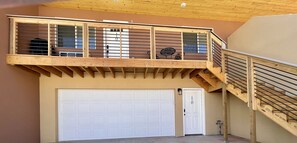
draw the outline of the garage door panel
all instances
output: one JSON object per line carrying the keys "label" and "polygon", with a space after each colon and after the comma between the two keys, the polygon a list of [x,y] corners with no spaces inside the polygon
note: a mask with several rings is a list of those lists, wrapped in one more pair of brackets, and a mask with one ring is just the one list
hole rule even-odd
{"label": "garage door panel", "polygon": [[65,129],[63,134],[60,135],[63,136],[64,140],[72,140],[70,139],[76,138],[77,134],[76,135],[76,130],[74,129]]}
{"label": "garage door panel", "polygon": [[93,134],[92,130],[87,129],[83,128],[80,128],[78,131],[79,138],[88,139],[92,139],[93,137],[93,135],[92,132]]}
{"label": "garage door panel", "polygon": [[99,138],[104,138],[108,136],[107,130],[101,127],[97,128],[94,128],[93,132],[94,131],[93,133],[94,137],[94,139]]}
{"label": "garage door panel", "polygon": [[134,137],[146,137],[147,135],[146,131],[146,127],[136,126],[134,129]]}
{"label": "garage door panel", "polygon": [[59,90],[58,100],[59,118],[59,141],[74,140],[102,139],[121,138],[141,137],[162,136],[174,136],[175,132],[174,123],[174,90],[72,90]]}
{"label": "garage door panel", "polygon": [[63,109],[59,111],[63,113],[60,114],[72,115],[76,115],[77,110],[76,109],[76,103],[72,102],[64,102],[64,104],[59,108]]}
{"label": "garage door panel", "polygon": [[105,110],[106,112],[106,106],[108,106],[104,103],[99,103],[101,102],[97,103],[91,103],[90,106],[91,112],[95,115],[104,115]]}

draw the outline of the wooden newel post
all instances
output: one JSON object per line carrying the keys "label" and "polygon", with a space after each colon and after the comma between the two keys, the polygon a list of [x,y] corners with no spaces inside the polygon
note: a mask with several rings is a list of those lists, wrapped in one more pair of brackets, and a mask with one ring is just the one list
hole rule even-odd
{"label": "wooden newel post", "polygon": [[256,143],[256,116],[255,107],[254,105],[256,101],[255,102],[254,93],[254,88],[253,71],[253,65],[251,57],[248,57],[247,60],[247,86],[248,102],[250,118],[250,143]]}
{"label": "wooden newel post", "polygon": [[14,18],[10,18],[10,54],[16,54],[16,23]]}
{"label": "wooden newel post", "polygon": [[85,23],[83,25],[83,34],[82,32],[83,38],[83,49],[82,47],[83,53],[83,57],[89,57],[89,30],[88,25],[89,24]]}
{"label": "wooden newel post", "polygon": [[224,142],[227,143],[228,141],[228,116],[227,118],[228,114],[228,101],[227,94],[226,85],[224,82],[223,85],[222,91],[223,97],[223,116],[224,124],[223,122],[224,128]]}
{"label": "wooden newel post", "polygon": [[207,53],[208,57],[208,61],[211,62],[213,61],[212,52],[212,40],[211,36],[212,34],[210,30],[207,35],[207,40],[208,40],[207,44],[207,48],[208,54]]}
{"label": "wooden newel post", "polygon": [[225,54],[222,50],[222,72],[224,76],[224,79],[222,89],[222,96],[223,112],[223,116],[224,124],[223,122],[224,130],[224,142],[227,143],[228,141],[228,98],[226,86],[227,80],[227,76],[225,66],[226,68],[225,64],[226,66],[225,59]]}
{"label": "wooden newel post", "polygon": [[150,50],[149,55],[150,53],[149,57],[150,55],[150,59],[156,59],[156,53],[155,55],[156,51],[155,38],[155,32],[154,27],[151,27],[150,32],[150,42],[151,40],[150,46]]}

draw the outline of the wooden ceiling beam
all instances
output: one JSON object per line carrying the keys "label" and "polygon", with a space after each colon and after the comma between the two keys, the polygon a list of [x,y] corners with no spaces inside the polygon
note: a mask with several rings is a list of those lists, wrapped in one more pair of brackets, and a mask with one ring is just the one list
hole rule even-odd
{"label": "wooden ceiling beam", "polygon": [[115,78],[115,72],[113,68],[112,67],[108,67],[109,71],[110,71],[113,78]]}
{"label": "wooden ceiling beam", "polygon": [[160,68],[156,68],[155,70],[154,68],[153,78],[155,79],[157,76],[160,70]]}
{"label": "wooden ceiling beam", "polygon": [[180,17],[185,18],[208,19],[230,21],[235,21],[244,22],[250,18],[254,16],[265,15],[288,14],[292,13],[296,13],[297,3],[293,3],[292,0],[270,0],[272,1],[258,0],[253,1],[249,0],[229,1],[224,0],[220,1],[205,1],[205,2],[190,0],[192,1],[187,1],[187,8],[180,8],[180,2],[172,1],[156,0],[148,2],[142,1],[123,1],[115,3],[115,2],[108,0],[103,0],[99,2],[90,0],[70,0],[70,2],[56,1],[51,3],[43,4],[48,7],[69,8],[83,10],[87,10],[100,11],[121,13],[138,14],[152,15],[161,16]]}
{"label": "wooden ceiling beam", "polygon": [[95,72],[89,67],[83,67],[83,68],[91,77],[95,78]]}
{"label": "wooden ceiling beam", "polygon": [[95,68],[99,73],[100,71],[100,73],[103,77],[104,79],[105,77],[105,72],[103,68],[101,67],[95,67]]}
{"label": "wooden ceiling beam", "polygon": [[53,68],[55,68],[60,71],[66,74],[71,77],[73,77],[73,71],[66,67],[58,66],[53,66]]}
{"label": "wooden ceiling beam", "polygon": [[69,69],[76,73],[81,77],[84,78],[84,71],[82,70],[78,67],[68,67]]}
{"label": "wooden ceiling beam", "polygon": [[37,66],[39,67],[53,74],[54,74],[59,77],[62,77],[62,72],[53,67],[47,66]]}
{"label": "wooden ceiling beam", "polygon": [[163,73],[163,79],[165,79],[168,74],[171,70],[171,68],[167,68],[169,69],[165,69],[165,71]]}
{"label": "wooden ceiling beam", "polygon": [[124,67],[122,67],[121,70],[124,78],[126,78],[126,72]]}
{"label": "wooden ceiling beam", "polygon": [[172,79],[176,77],[175,76],[183,70],[183,68],[177,68],[179,69],[175,69],[172,73]]}
{"label": "wooden ceiling beam", "polygon": [[25,65],[23,66],[29,69],[39,73],[48,77],[50,77],[50,72],[47,71],[37,66],[27,65]]}

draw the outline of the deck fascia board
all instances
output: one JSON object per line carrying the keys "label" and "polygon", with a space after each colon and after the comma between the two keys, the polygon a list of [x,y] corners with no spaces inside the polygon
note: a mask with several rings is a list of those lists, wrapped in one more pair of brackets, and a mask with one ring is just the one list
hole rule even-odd
{"label": "deck fascia board", "polygon": [[184,61],[179,60],[175,60],[153,59],[119,59],[107,58],[85,57],[69,57],[49,56],[27,55],[19,55],[7,54],[6,59],[7,64],[14,65],[27,65],[50,66],[72,66],[95,67],[124,67],[147,68],[188,68],[205,69],[207,66],[206,61],[202,60],[182,60]]}

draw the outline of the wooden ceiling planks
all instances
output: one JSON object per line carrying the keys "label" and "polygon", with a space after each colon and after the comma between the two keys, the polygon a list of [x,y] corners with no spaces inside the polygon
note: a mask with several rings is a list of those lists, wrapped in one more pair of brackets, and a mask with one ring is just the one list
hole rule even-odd
{"label": "wooden ceiling planks", "polygon": [[[97,11],[112,12],[120,13],[141,14],[149,15],[166,16],[188,18],[210,19],[215,20],[234,21],[245,22],[250,18],[254,16],[270,15],[285,14],[297,13],[297,0],[95,0],[69,0],[65,1],[57,1],[49,3],[43,5],[50,7],[66,8]],[[187,6],[184,8],[180,7],[181,2],[186,2]]]}

